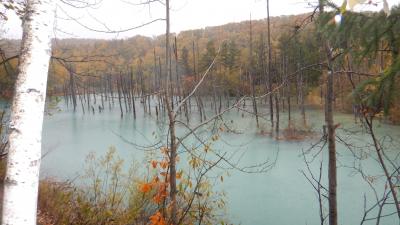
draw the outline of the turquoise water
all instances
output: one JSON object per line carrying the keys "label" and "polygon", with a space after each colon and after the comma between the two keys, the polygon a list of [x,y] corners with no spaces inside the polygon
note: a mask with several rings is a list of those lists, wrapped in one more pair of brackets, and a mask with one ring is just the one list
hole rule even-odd
{"label": "turquoise water", "polygon": [[[248,173],[232,169],[225,161],[212,174],[224,175],[224,182],[216,182],[215,189],[225,191],[227,195],[227,211],[225,217],[235,224],[251,225],[258,224],[287,225],[302,224],[315,225],[319,224],[318,204],[315,191],[300,171],[307,169],[301,152],[319,140],[320,134],[305,141],[279,141],[269,136],[258,134],[254,117],[234,110],[224,115],[224,120],[235,132],[222,132],[220,139],[211,146],[214,151],[224,154],[239,168],[245,168],[266,162],[271,166],[267,171],[260,173]],[[43,151],[46,155],[42,161],[41,177],[51,176],[66,179],[72,179],[83,172],[85,159],[89,152],[95,152],[99,155],[104,154],[110,146],[115,146],[120,156],[128,161],[133,159],[139,162],[145,162],[145,153],[140,146],[148,146],[160,141],[165,141],[165,120],[157,120],[153,112],[152,116],[143,115],[143,110],[139,108],[137,120],[133,120],[132,116],[128,115],[121,119],[118,106],[111,110],[107,108],[100,114],[83,114],[80,108],[75,113],[60,103],[60,110],[49,110],[50,114],[45,116],[43,132]],[[353,155],[344,145],[339,143],[337,147],[338,151],[338,200],[340,224],[359,224],[363,214],[363,195],[367,195],[367,206],[373,204],[373,192],[359,174],[349,167],[361,161],[355,161]],[[367,152],[366,144],[371,143],[368,134],[361,132],[360,124],[355,124],[352,115],[336,113],[335,122],[341,123],[341,128],[360,131],[348,138],[346,130],[339,129],[337,135],[356,146]],[[388,154],[393,156],[398,150],[400,135],[400,127],[385,125],[379,125],[377,132],[381,138],[389,134],[393,139]],[[308,123],[316,132],[320,132],[323,122],[323,112],[309,109],[307,113]],[[373,157],[366,157],[361,163],[366,174],[381,175],[381,169]],[[323,181],[326,185],[327,154],[325,149],[310,165],[312,171],[317,175],[319,171],[319,162],[323,160]],[[382,224],[393,225],[398,223],[395,216],[382,219]],[[198,133],[203,138],[210,136],[211,124]],[[384,184],[379,180],[374,183],[379,193],[383,190]],[[177,128],[179,137],[188,131],[182,126]],[[184,156],[178,166],[182,168],[187,166]],[[261,119],[262,127],[268,128],[268,121]],[[306,156],[310,160],[318,150],[314,150]],[[282,112],[281,120],[286,121],[287,115]],[[198,114],[192,114],[191,119],[196,120]],[[267,113],[267,109],[261,107],[260,111]],[[394,212],[389,207],[385,212]],[[190,144],[194,139],[189,139],[186,143]],[[250,172],[261,168],[251,168]],[[192,127],[198,122],[192,121]],[[227,172],[220,168],[229,168]],[[373,220],[366,224],[375,224]],[[281,128],[287,127],[283,122]],[[292,114],[298,116],[298,112]]]}

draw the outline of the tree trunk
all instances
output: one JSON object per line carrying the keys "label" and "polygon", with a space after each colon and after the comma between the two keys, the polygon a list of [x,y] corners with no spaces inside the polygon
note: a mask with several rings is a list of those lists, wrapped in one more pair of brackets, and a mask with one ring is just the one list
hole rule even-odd
{"label": "tree trunk", "polygon": [[84,85],[84,97],[86,92],[87,105],[87,109],[90,115],[90,98],[89,89],[88,85]]}
{"label": "tree trunk", "polygon": [[253,55],[252,34],[252,26],[251,17],[250,19],[250,38],[249,42],[250,46],[249,61],[250,61],[249,72],[249,76],[251,84],[250,84],[251,86],[253,111],[255,116],[257,127],[258,129],[259,127],[259,121],[257,107],[257,102],[255,96],[255,79],[253,69],[254,65],[253,60]]}
{"label": "tree trunk", "polygon": [[333,72],[332,70],[328,72],[327,92],[326,103],[326,124],[328,132],[327,136],[328,140],[329,158],[328,172],[329,182],[329,225],[337,225],[337,185],[336,162],[336,144],[335,139],[336,137],[335,132],[335,128],[333,118]]}
{"label": "tree trunk", "polygon": [[[337,200],[337,182],[336,159],[336,143],[335,139],[336,137],[335,130],[336,128],[334,124],[333,115],[333,106],[334,94],[333,90],[334,78],[333,62],[332,51],[329,42],[321,39],[321,35],[319,32],[318,38],[322,43],[322,49],[326,52],[328,69],[326,89],[325,110],[325,119],[327,132],[328,150],[328,180],[328,185],[329,215],[329,225],[338,225]],[[324,13],[324,0],[319,0],[319,10],[321,14]],[[322,87],[321,90],[322,93]]]}
{"label": "tree trunk", "polygon": [[134,86],[133,83],[133,73],[131,69],[130,76],[130,90],[132,98],[131,97],[132,105],[134,119],[136,119],[136,114],[135,99],[134,87],[132,86]]}
{"label": "tree trunk", "polygon": [[36,215],[40,165],[41,159],[41,146],[42,126],[46,94],[47,77],[48,73],[51,50],[51,36],[53,27],[54,11],[53,1],[49,0],[27,0],[26,5],[27,9],[24,17],[23,26],[22,46],[21,51],[18,77],[15,86],[15,94],[12,104],[9,143],[9,149],[7,163],[7,170],[4,182],[4,190],[2,220],[2,224],[9,225],[32,225],[36,224]]}
{"label": "tree trunk", "polygon": [[278,97],[279,92],[274,95],[275,97],[276,115],[276,127],[275,125],[276,130],[277,138],[279,138],[279,131],[280,127],[279,126],[280,121],[279,112],[280,114],[279,110],[280,112],[279,105],[279,95]]}
{"label": "tree trunk", "polygon": [[[298,90],[298,96],[299,100],[301,116],[302,116],[303,126],[306,126],[306,120],[305,109],[305,105],[304,88],[305,90],[304,83],[304,73],[302,70],[298,76],[298,86],[297,84]],[[303,56],[301,50],[300,53],[300,60],[302,63]],[[300,65],[298,68],[299,71],[303,66],[303,65],[301,62]]]}
{"label": "tree trunk", "polygon": [[74,113],[76,110],[76,104],[77,106],[76,97],[76,93],[75,88],[74,77],[71,67],[69,73],[70,77],[70,81],[69,83],[71,95],[73,106]]}
{"label": "tree trunk", "polygon": [[390,188],[391,192],[396,209],[399,220],[400,218],[400,204],[397,197],[396,186],[397,185],[393,183],[392,179],[393,175],[390,174],[386,166],[386,164],[383,158],[382,149],[381,145],[380,144],[375,135],[375,133],[373,127],[373,118],[367,119],[369,118],[365,117],[365,121],[367,125],[372,139],[374,143],[374,145],[378,158],[380,164],[384,172],[386,178],[389,185],[389,190]]}
{"label": "tree trunk", "polygon": [[165,0],[166,14],[166,53],[167,77],[166,80],[170,81],[166,83],[165,87],[166,89],[166,94],[165,103],[168,111],[170,139],[170,160],[169,164],[170,168],[170,178],[169,185],[170,183],[171,217],[171,225],[177,225],[178,218],[177,217],[177,207],[176,196],[177,192],[176,183],[176,159],[177,151],[175,131],[175,117],[173,109],[173,95],[172,82],[170,52],[170,17],[169,0]]}
{"label": "tree trunk", "polygon": [[291,82],[290,78],[286,78],[287,80],[287,98],[288,114],[288,127],[291,128],[291,92],[292,94],[291,89]]}
{"label": "tree trunk", "polygon": [[122,76],[122,73],[119,74],[120,83],[120,87],[122,96],[124,100],[125,109],[126,115],[128,112],[128,106],[127,101],[128,103],[127,97],[127,93],[125,89],[125,80]]}
{"label": "tree trunk", "polygon": [[120,79],[117,78],[117,84],[118,100],[120,108],[120,115],[122,119],[123,117],[123,109],[121,99],[121,88]]}
{"label": "tree trunk", "polygon": [[84,115],[85,113],[85,106],[83,100],[82,101],[83,98],[81,94],[77,95],[79,96],[79,99],[81,103],[81,107],[83,112]]}
{"label": "tree trunk", "polygon": [[[270,24],[269,5],[269,0],[267,0],[267,21],[268,27],[267,25],[268,41],[268,84],[268,91],[270,92],[272,92],[272,79],[271,74],[272,54],[272,50],[270,30]],[[269,99],[270,113],[271,127],[274,127],[274,117],[273,106],[273,97],[272,93],[269,94]]]}
{"label": "tree trunk", "polygon": [[[176,84],[177,92],[178,102],[180,103],[182,100],[181,84],[181,80],[178,68],[178,50],[177,39],[175,35],[174,50],[175,62]],[[180,114],[181,112],[181,107],[179,110]]]}

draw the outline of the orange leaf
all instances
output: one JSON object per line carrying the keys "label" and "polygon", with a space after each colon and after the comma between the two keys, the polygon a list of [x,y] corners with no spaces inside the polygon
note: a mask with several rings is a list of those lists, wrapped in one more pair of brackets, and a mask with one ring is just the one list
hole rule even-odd
{"label": "orange leaf", "polygon": [[176,174],[176,179],[181,179],[182,175],[183,172],[181,171]]}
{"label": "orange leaf", "polygon": [[164,199],[162,195],[158,194],[153,197],[153,201],[157,204],[160,204],[163,200]]}
{"label": "orange leaf", "polygon": [[164,161],[162,161],[161,163],[160,161],[160,166],[164,169],[166,169],[168,165],[168,162]]}
{"label": "orange leaf", "polygon": [[166,225],[166,223],[161,213],[159,212],[155,213],[154,215],[150,216],[150,224],[153,225]]}
{"label": "orange leaf", "polygon": [[151,184],[147,183],[143,183],[145,184],[140,185],[140,192],[145,193],[149,192],[149,190],[150,192],[152,188]]}

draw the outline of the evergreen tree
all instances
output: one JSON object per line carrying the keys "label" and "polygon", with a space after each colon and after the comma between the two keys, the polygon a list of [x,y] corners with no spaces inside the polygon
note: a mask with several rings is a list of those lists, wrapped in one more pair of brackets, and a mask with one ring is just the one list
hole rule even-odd
{"label": "evergreen tree", "polygon": [[184,46],[181,51],[180,63],[182,68],[183,76],[192,75],[193,71],[190,67],[189,62],[189,53],[188,49]]}

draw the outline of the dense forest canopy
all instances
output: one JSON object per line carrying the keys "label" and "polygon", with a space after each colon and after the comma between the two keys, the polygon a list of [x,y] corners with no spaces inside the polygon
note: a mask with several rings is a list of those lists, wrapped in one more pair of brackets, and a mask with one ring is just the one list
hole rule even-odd
{"label": "dense forest canopy", "polygon": [[[154,59],[154,50],[157,58],[164,59],[165,55],[164,44],[165,46],[165,35],[153,37],[137,36],[131,38],[111,40],[87,39],[69,39],[53,40],[54,49],[52,55],[66,62],[75,65],[77,74],[94,74],[99,72],[103,73],[108,70],[113,70],[115,71],[126,70],[128,66],[135,70],[139,59],[143,60],[144,70],[144,76],[151,78],[153,71]],[[235,62],[230,63],[247,65],[248,45],[249,39],[248,35],[249,29],[249,21],[229,24],[216,27],[207,27],[204,29],[185,31],[180,32],[178,35],[172,34],[170,35],[177,38],[179,58],[183,57],[183,50],[188,52],[186,61],[193,72],[193,43],[194,41],[198,66],[202,67],[201,70],[205,69],[207,63],[201,61],[207,50],[206,46],[212,43],[214,48],[223,47],[222,42],[231,43],[228,47],[233,47]],[[297,15],[295,16],[284,16],[271,18],[272,41],[274,45],[278,45],[280,34],[294,31],[308,15]],[[50,90],[60,84],[64,82],[68,74],[67,70],[53,58],[50,74],[51,80],[49,84]],[[19,40],[3,40],[2,49],[5,53],[7,57],[17,55],[19,47]],[[265,34],[266,26],[266,20],[252,21],[254,34],[259,40]],[[224,50],[222,48],[221,58],[226,56],[222,56]],[[13,64],[16,59],[11,61]],[[227,44],[224,48],[228,48]]]}
{"label": "dense forest canopy", "polygon": [[[137,72],[139,63],[143,71],[144,85],[149,92],[154,89],[155,81],[155,70],[158,65],[153,62],[161,59],[161,71],[165,70],[163,61],[165,57],[165,35],[153,37],[137,36],[131,38],[111,40],[87,39],[69,39],[53,40],[53,46],[52,59],[49,74],[49,94],[61,94],[63,85],[69,80],[69,68],[73,67],[80,80],[84,82],[94,77],[108,74],[132,71],[137,80]],[[232,96],[250,94],[250,83],[241,81],[248,78],[244,71],[248,70],[250,66],[249,55],[249,39],[250,21],[238,22],[215,27],[207,27],[203,29],[183,31],[178,34],[171,34],[171,38],[176,36],[179,74],[189,82],[194,73],[200,73],[205,71],[219,49],[218,58],[213,72],[216,76],[217,82]],[[387,20],[384,13],[360,13],[346,12],[340,28],[333,21],[333,14],[328,14],[319,20],[324,24],[323,33],[331,42],[334,48],[349,56],[337,58],[343,62],[350,57],[358,67],[356,71],[360,72],[377,74],[395,59],[391,53],[397,54],[398,44],[398,27],[397,16],[398,10],[395,6],[392,10],[392,16]],[[315,26],[313,13],[298,15],[274,17],[270,20],[273,67],[277,74],[273,82],[277,84],[282,77],[282,58],[286,57],[286,72],[293,72],[301,67],[319,63],[322,56],[316,51],[319,43]],[[267,25],[266,19],[252,21],[254,51],[252,55],[255,63],[254,70],[256,84],[262,93],[262,86],[266,82],[265,73],[266,67],[262,65],[267,59],[266,29]],[[16,73],[17,58],[13,58],[3,65],[0,72],[2,89],[2,95],[7,98],[11,97],[12,83]],[[337,98],[341,98],[341,110],[351,111],[351,84],[345,79],[341,79]],[[307,91],[309,95],[316,94],[321,82],[321,71],[314,67],[307,70],[305,78],[308,84]],[[2,49],[5,58],[17,55],[19,47],[19,40],[2,40]],[[397,123],[400,119],[397,115],[398,109],[393,109],[390,118]],[[398,99],[398,92],[391,92],[390,99]],[[361,81],[367,80],[365,75],[360,77]],[[375,33],[379,34],[371,39]]]}

